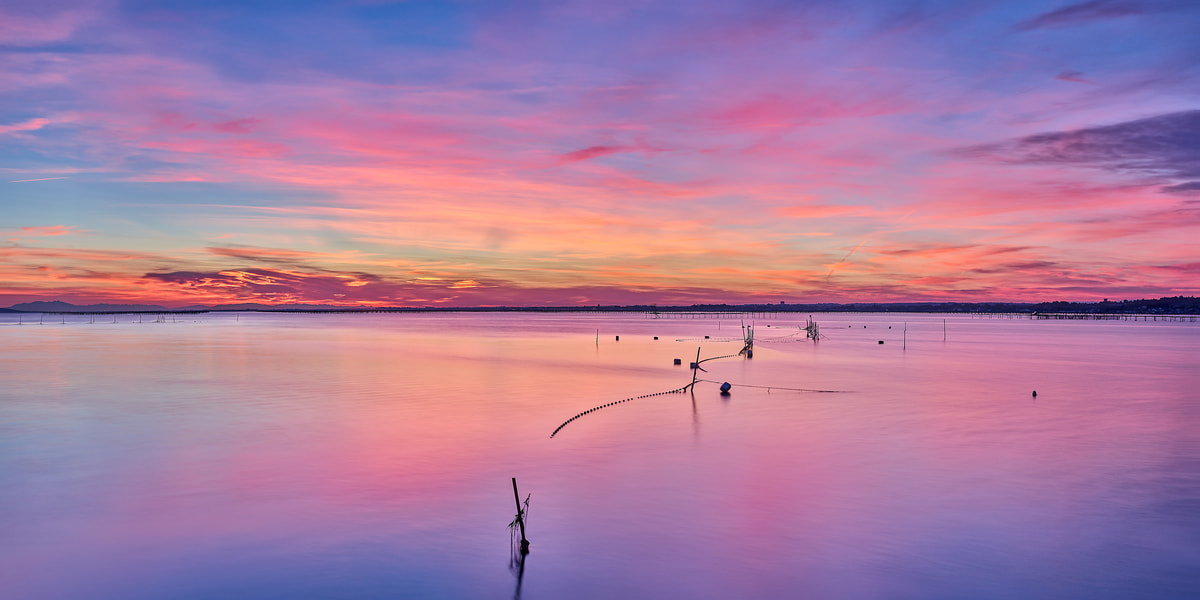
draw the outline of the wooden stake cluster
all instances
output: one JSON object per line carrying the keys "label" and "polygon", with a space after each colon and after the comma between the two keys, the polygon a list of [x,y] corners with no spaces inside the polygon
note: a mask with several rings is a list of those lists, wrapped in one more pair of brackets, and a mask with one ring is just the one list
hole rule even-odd
{"label": "wooden stake cluster", "polygon": [[740,355],[744,355],[748,358],[753,358],[753,346],[754,338],[753,325],[748,326],[742,324],[744,346],[738,354]]}
{"label": "wooden stake cluster", "polygon": [[806,338],[813,340],[815,342],[819,341],[820,338],[819,325],[813,320],[811,314],[808,319],[806,327],[804,329],[806,333]]}

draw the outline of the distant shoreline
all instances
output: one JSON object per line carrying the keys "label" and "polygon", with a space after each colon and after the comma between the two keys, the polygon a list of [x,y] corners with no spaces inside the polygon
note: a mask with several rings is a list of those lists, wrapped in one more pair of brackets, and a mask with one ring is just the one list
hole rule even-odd
{"label": "distant shoreline", "polygon": [[345,307],[322,305],[279,305],[245,304],[170,308],[154,305],[123,305],[101,304],[79,306],[60,301],[22,303],[0,311],[8,313],[85,314],[173,313],[186,314],[217,312],[336,313],[486,313],[509,312],[542,313],[652,313],[669,314],[693,313],[908,313],[951,314],[986,314],[1175,315],[1200,315],[1200,297],[1171,297],[1167,298],[1108,302],[1067,302],[1017,303],[995,302],[967,303],[954,302],[842,303],[719,304],[700,304],[685,306],[632,305],[539,307],[535,306],[443,307]]}

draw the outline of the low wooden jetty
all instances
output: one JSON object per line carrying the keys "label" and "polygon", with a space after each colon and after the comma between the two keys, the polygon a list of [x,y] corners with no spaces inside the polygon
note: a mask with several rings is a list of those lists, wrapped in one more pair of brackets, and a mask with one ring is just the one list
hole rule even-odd
{"label": "low wooden jetty", "polygon": [[1059,313],[1034,313],[1029,316],[1033,319],[1084,320],[1122,320],[1127,321],[1196,322],[1200,319],[1200,315],[1146,314],[1122,313],[1075,313],[1061,312]]}
{"label": "low wooden jetty", "polygon": [[735,319],[758,318],[767,318],[781,313],[732,311],[655,311],[645,313],[645,318],[650,319]]}
{"label": "low wooden jetty", "polygon": [[1127,313],[1054,312],[1042,312],[1020,313],[974,312],[970,314],[972,318],[1003,319],[1063,320],[1104,320],[1178,322],[1200,322],[1200,315],[1188,314]]}

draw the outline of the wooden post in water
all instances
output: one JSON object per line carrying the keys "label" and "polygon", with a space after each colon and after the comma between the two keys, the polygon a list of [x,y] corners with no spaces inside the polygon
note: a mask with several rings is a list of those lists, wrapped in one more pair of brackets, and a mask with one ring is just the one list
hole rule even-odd
{"label": "wooden post in water", "polygon": [[697,352],[696,359],[693,365],[693,380],[689,385],[694,393],[694,385],[697,379],[699,366],[700,354],[701,349],[698,346]]}
{"label": "wooden post in water", "polygon": [[522,554],[528,553],[529,546],[530,542],[526,538],[524,519],[524,513],[521,507],[517,485],[515,477],[513,477],[512,482],[517,511],[516,519],[520,528],[521,536],[521,540],[520,547]]}

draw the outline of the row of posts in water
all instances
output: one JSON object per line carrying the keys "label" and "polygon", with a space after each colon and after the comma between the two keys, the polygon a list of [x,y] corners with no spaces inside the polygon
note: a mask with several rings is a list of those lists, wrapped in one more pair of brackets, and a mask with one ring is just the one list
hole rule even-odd
{"label": "row of posts in water", "polygon": [[[89,324],[102,323],[118,323],[118,316],[131,318],[121,322],[152,323],[178,323],[178,317],[185,317],[196,312],[141,312],[121,313],[115,312],[67,313],[61,312],[59,313],[18,313],[16,325],[43,325],[47,323],[67,324],[67,316],[71,315],[73,323],[85,322]],[[136,316],[136,320],[131,319]],[[36,314],[37,318],[32,317]]]}
{"label": "row of posts in water", "polygon": [[1125,313],[970,313],[973,318],[998,318],[1048,320],[1112,320],[1158,322],[1195,322],[1200,321],[1200,315],[1143,314]]}
{"label": "row of posts in water", "polygon": [[[952,313],[969,315],[973,318],[1024,319],[1044,320],[1049,319],[1076,320],[1109,320],[1179,322],[1200,322],[1200,315],[1142,314],[1110,313],[1004,313],[976,312],[974,313]],[[744,318],[755,317],[764,319],[789,314],[782,312],[756,313],[736,312],[679,311],[681,312],[651,312],[645,313],[646,318],[679,319],[699,319]],[[945,313],[893,313],[897,314],[947,314]],[[867,313],[871,314],[892,314],[890,313]]]}

